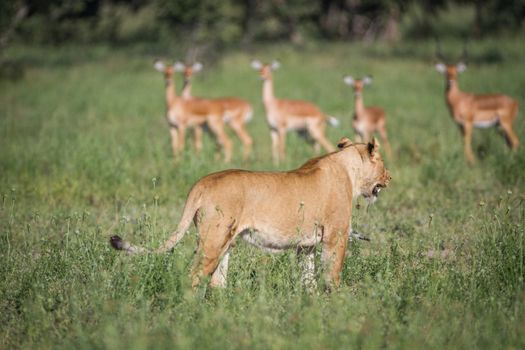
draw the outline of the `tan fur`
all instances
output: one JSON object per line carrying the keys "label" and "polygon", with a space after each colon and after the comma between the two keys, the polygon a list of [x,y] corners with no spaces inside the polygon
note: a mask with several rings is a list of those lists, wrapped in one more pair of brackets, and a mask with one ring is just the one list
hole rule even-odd
{"label": "tan fur", "polygon": [[[215,136],[218,143],[223,147],[224,153],[224,159],[227,163],[231,160],[232,144],[225,132],[224,127],[224,122],[222,117],[224,113],[222,106],[217,104],[210,100],[204,99],[187,99],[177,96],[173,79],[174,70],[173,66],[165,66],[162,62],[158,61],[154,64],[156,69],[163,72],[166,85],[166,117],[170,126],[170,132],[172,140],[172,148],[175,156],[184,149],[185,139],[185,132],[188,127],[195,127],[199,129],[206,123]],[[196,144],[197,151],[202,150],[202,142],[200,145]]]}
{"label": "tan fur", "polygon": [[[240,98],[234,97],[226,97],[222,98],[214,98],[209,100],[220,105],[223,110],[223,116],[224,122],[232,128],[243,144],[243,159],[247,159],[250,155],[252,150],[253,141],[246,129],[245,124],[251,119],[253,112],[252,106],[246,101]],[[182,96],[187,99],[196,98],[192,96],[192,78],[195,71],[193,66],[189,65],[184,65],[182,72],[184,80],[184,86]],[[195,138],[196,148],[202,147],[202,129],[199,127],[195,127]]]}
{"label": "tan fur", "polygon": [[466,158],[469,163],[474,163],[475,159],[471,146],[472,134],[473,127],[488,127],[494,125],[500,125],[504,132],[509,146],[514,150],[518,150],[519,140],[513,129],[513,123],[518,111],[518,103],[510,97],[502,94],[482,95],[478,95],[461,91],[457,83],[458,67],[464,69],[466,66],[462,64],[456,65],[449,65],[439,64],[435,67],[445,75],[446,85],[446,101],[450,112],[455,121],[458,125],[462,134],[464,143],[464,153]]}
{"label": "tan fur", "polygon": [[[351,230],[352,203],[357,196],[362,195],[371,201],[375,200],[380,189],[388,185],[390,177],[384,166],[376,143],[354,144],[344,137],[339,144],[340,150],[321,157],[312,159],[296,170],[285,172],[256,172],[240,170],[228,170],[211,174],[199,180],[190,191],[178,228],[156,252],[168,252],[180,241],[193,220],[199,233],[199,242],[192,273],[192,285],[197,286],[204,277],[212,276],[211,282],[212,286],[224,286],[226,282],[227,258],[232,243],[238,236],[263,249],[273,252],[289,248],[306,248],[321,244],[323,248],[322,260],[326,266],[326,280],[328,284],[338,286],[349,234]],[[144,248],[134,247],[116,237],[111,239],[113,247],[133,253],[144,252]]]}
{"label": "tan fur", "polygon": [[363,100],[363,90],[365,85],[363,79],[355,79],[350,85],[353,87],[355,99],[354,113],[352,125],[355,132],[358,137],[357,141],[368,142],[376,131],[380,134],[387,155],[390,159],[392,156],[391,148],[389,142],[386,127],[386,114],[382,108],[373,106],[365,107]]}
{"label": "tan fur", "polygon": [[278,163],[285,158],[286,133],[290,130],[307,130],[318,146],[321,145],[326,151],[331,152],[336,148],[328,141],[325,135],[327,116],[321,112],[317,106],[309,102],[301,100],[297,100],[277,99],[274,94],[271,64],[260,64],[257,60],[257,65],[253,67],[258,69],[261,79],[263,79],[263,102],[265,107],[267,120],[270,127],[272,140],[272,154],[274,163]]}

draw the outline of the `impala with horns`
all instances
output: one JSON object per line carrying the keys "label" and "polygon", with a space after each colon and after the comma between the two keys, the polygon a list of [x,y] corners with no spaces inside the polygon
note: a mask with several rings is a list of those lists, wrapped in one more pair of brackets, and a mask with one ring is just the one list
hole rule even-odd
{"label": "impala with horns", "polygon": [[[208,99],[213,103],[221,104],[224,113],[223,116],[224,122],[228,124],[239,138],[243,145],[243,158],[246,159],[250,156],[253,142],[252,138],[246,130],[245,124],[250,121],[253,115],[253,110],[251,104],[241,98],[233,97],[225,97],[221,98],[214,98]],[[182,95],[186,99],[196,99],[192,95],[192,80],[193,74],[202,70],[203,66],[200,62],[189,65],[180,62],[176,62],[174,66],[176,71],[182,72],[184,81]],[[198,126],[195,129],[195,140],[196,144],[202,144],[202,128]]]}
{"label": "impala with horns", "polygon": [[[206,99],[196,99],[190,100],[177,96],[175,86],[173,80],[173,75],[176,68],[172,65],[166,65],[162,62],[158,60],[154,64],[154,68],[159,72],[163,73],[166,86],[165,92],[166,104],[166,116],[170,129],[172,148],[175,156],[184,149],[185,137],[185,132],[188,127],[200,127],[206,124],[215,136],[218,143],[223,147],[224,153],[224,160],[228,163],[231,159],[232,143],[227,136],[224,127],[223,115],[224,113],[222,106]],[[199,146],[196,151],[200,151]]]}
{"label": "impala with horns", "polygon": [[354,113],[352,125],[357,136],[358,142],[369,142],[374,132],[379,132],[380,135],[385,148],[385,151],[389,158],[392,158],[391,148],[388,139],[386,128],[386,114],[382,108],[373,106],[365,107],[363,100],[363,91],[364,87],[372,83],[372,76],[366,76],[361,79],[355,79],[351,76],[348,75],[343,78],[344,82],[353,88],[355,99]]}
{"label": "impala with horns", "polygon": [[463,137],[465,157],[470,164],[474,163],[475,159],[471,145],[473,127],[484,128],[495,126],[500,126],[504,133],[507,143],[512,150],[517,150],[519,145],[519,140],[513,128],[513,123],[518,112],[518,103],[511,97],[501,94],[492,94],[480,95],[461,91],[458,85],[457,78],[458,74],[466,70],[466,65],[464,62],[466,58],[466,44],[464,45],[462,57],[457,64],[453,64],[444,59],[438,43],[437,48],[437,56],[440,62],[436,64],[436,69],[445,76],[446,87],[445,91],[447,104],[450,112],[455,121],[458,125]]}
{"label": "impala with horns", "polygon": [[280,160],[284,160],[285,156],[285,151],[286,133],[290,130],[306,130],[316,143],[316,150],[318,150],[320,144],[326,151],[331,152],[335,150],[334,146],[328,141],[325,135],[326,124],[327,120],[332,126],[337,126],[338,122],[336,118],[326,116],[315,104],[301,100],[278,99],[274,95],[272,72],[280,66],[279,62],[274,60],[271,64],[264,64],[257,60],[251,62],[251,67],[259,71],[260,77],[263,81],[263,90],[262,97],[266,112],[266,117],[271,131],[272,145],[272,154],[274,163],[278,164]]}

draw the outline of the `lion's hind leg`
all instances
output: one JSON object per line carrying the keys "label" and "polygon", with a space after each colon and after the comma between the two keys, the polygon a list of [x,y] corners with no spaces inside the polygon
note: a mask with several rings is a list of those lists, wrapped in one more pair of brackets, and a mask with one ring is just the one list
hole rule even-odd
{"label": "lion's hind leg", "polygon": [[195,288],[199,285],[202,279],[212,276],[210,285],[214,287],[222,287],[226,285],[226,278],[229,256],[228,250],[236,235],[237,227],[235,219],[228,221],[219,216],[215,219],[209,220],[205,223],[199,224],[199,245],[194,260],[192,271],[192,287]]}
{"label": "lion's hind leg", "polygon": [[230,249],[228,249],[222,258],[218,266],[212,275],[210,283],[210,287],[225,288],[227,285],[227,276],[229,263]]}

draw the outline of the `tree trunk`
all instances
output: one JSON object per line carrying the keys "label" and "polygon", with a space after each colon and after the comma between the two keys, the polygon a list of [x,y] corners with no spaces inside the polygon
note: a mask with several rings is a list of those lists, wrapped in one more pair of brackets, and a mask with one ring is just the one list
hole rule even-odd
{"label": "tree trunk", "polygon": [[19,24],[27,15],[29,9],[28,6],[22,3],[19,3],[19,7],[16,11],[15,15],[11,22],[3,33],[0,33],[0,54],[5,49],[14,31]]}
{"label": "tree trunk", "polygon": [[382,36],[385,40],[393,42],[399,40],[400,36],[399,28],[400,14],[397,8],[393,7],[389,12],[384,28]]}

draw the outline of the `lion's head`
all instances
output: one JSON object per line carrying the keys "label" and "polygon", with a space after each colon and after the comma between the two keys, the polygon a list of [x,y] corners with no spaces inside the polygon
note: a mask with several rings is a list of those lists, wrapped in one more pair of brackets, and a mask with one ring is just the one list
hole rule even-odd
{"label": "lion's head", "polygon": [[347,138],[342,138],[338,144],[338,148],[342,150],[346,148],[354,147],[359,154],[361,163],[354,157],[349,159],[349,168],[355,169],[354,187],[354,196],[361,195],[366,198],[369,203],[375,202],[381,189],[385,187],[389,184],[391,177],[387,169],[385,168],[383,160],[379,152],[379,144],[374,138],[371,142],[364,144],[354,144]]}

